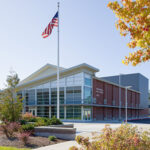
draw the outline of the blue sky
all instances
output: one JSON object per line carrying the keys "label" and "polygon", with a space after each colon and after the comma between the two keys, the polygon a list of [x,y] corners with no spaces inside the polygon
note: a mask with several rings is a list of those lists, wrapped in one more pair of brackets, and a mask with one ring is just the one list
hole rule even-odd
{"label": "blue sky", "polygon": [[[150,62],[141,64],[136,67],[128,66],[123,65],[121,62],[124,57],[134,50],[128,48],[126,45],[130,38],[121,37],[118,31],[116,30],[115,25],[116,18],[112,11],[107,8],[107,5],[110,0],[60,0],[60,62],[61,66],[68,68],[85,62],[100,69],[100,72],[96,76],[104,76],[115,75],[121,73],[125,74],[128,73],[134,73],[138,72],[150,78],[149,67],[150,69]],[[0,29],[0,67],[1,71],[0,78],[0,88],[3,88],[7,76],[12,69],[18,73],[20,79],[23,79],[47,63],[57,64],[57,29],[55,28],[52,34],[49,38],[45,39],[41,37],[42,32],[55,14],[57,10],[57,0],[12,0],[14,1],[6,0],[1,2],[0,7],[0,16],[1,20]]]}

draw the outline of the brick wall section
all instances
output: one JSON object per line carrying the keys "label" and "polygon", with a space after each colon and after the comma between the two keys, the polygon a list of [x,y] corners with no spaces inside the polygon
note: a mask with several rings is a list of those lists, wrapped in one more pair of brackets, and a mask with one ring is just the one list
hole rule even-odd
{"label": "brick wall section", "polygon": [[[93,119],[96,120],[113,120],[113,119],[117,120],[119,117],[119,87],[116,85],[115,85],[101,81],[97,79],[93,79],[93,98],[97,99],[96,100],[94,104],[105,105],[107,106],[105,107],[101,106],[93,107]],[[128,100],[128,107],[132,107],[128,109],[128,118],[134,118],[139,116],[140,111],[136,109],[135,108],[139,107],[140,99],[140,94],[136,92],[128,90],[127,94]],[[121,88],[121,103],[122,107],[123,107],[127,106],[125,104],[125,89],[123,88]],[[122,118],[125,118],[125,109],[123,108],[121,110],[121,114]],[[144,111],[141,111],[142,114],[146,114],[148,112]],[[107,99],[107,103],[105,103],[105,99]],[[116,108],[112,107],[114,106],[118,108]]]}

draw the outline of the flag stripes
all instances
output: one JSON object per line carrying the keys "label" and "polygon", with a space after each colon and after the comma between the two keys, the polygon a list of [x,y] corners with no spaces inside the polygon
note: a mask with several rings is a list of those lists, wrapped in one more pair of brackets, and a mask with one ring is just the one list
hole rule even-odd
{"label": "flag stripes", "polygon": [[57,12],[51,21],[45,29],[43,33],[42,32],[42,37],[45,38],[49,36],[52,32],[53,27],[58,27],[58,12]]}

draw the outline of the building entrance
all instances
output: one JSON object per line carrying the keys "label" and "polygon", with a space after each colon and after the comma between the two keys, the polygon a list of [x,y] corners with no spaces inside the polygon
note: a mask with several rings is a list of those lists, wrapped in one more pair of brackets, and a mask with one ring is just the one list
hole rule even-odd
{"label": "building entrance", "polygon": [[91,120],[91,109],[84,109],[84,111],[83,116],[84,114],[83,119],[89,121]]}

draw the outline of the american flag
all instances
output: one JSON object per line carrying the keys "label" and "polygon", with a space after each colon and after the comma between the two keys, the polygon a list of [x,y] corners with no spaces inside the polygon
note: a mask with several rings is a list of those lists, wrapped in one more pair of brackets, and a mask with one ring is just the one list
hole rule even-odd
{"label": "american flag", "polygon": [[58,27],[58,12],[57,12],[51,21],[45,29],[43,33],[42,32],[42,37],[45,38],[49,36],[52,32],[53,27]]}

